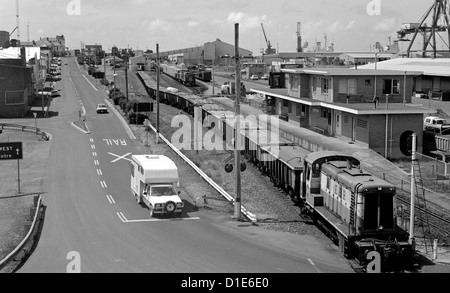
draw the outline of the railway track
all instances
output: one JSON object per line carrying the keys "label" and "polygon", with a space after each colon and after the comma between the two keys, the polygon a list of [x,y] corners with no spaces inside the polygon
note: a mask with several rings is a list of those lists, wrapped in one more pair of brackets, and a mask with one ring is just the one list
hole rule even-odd
{"label": "railway track", "polygon": [[[438,214],[428,210],[423,209],[423,208],[416,204],[415,209],[419,211],[421,215],[429,216],[429,225],[439,232],[439,235],[446,237],[450,237],[450,220],[447,219]],[[405,211],[405,214],[410,215],[410,202],[400,197],[396,198],[408,207]],[[426,224],[426,219],[417,216],[415,217],[422,225]]]}

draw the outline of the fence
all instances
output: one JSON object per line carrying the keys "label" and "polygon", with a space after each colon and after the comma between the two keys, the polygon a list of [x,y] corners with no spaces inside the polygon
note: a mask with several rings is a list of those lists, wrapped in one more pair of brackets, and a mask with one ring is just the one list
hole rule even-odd
{"label": "fence", "polygon": [[[427,193],[434,193],[442,196],[450,193],[450,164],[444,162],[436,158],[417,153],[417,158],[419,162],[423,186]],[[397,186],[402,192],[410,192],[410,179],[406,180],[390,175],[383,174],[383,179]],[[411,170],[411,162],[403,162],[403,168],[407,170]],[[450,196],[448,196],[449,200]]]}
{"label": "fence", "polygon": [[23,132],[27,132],[36,133],[36,135],[40,135],[41,136],[43,140],[49,140],[49,137],[47,133],[38,128],[30,126],[19,125],[13,124],[0,123],[0,130],[6,129],[19,130]]}
{"label": "fence", "polygon": [[[38,215],[42,212],[41,210],[43,207],[42,197],[40,195],[35,197],[34,206],[32,209],[33,214],[33,220],[30,228],[26,236],[25,237],[17,247],[8,255],[2,260],[0,260],[0,270],[4,268],[6,266],[17,256],[21,253],[31,238],[36,227],[39,219]],[[27,252],[24,253],[27,254]]]}

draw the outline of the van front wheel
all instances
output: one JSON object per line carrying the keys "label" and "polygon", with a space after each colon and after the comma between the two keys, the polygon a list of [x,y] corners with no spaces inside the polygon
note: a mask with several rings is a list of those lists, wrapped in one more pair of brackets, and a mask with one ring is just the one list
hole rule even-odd
{"label": "van front wheel", "polygon": [[150,206],[149,209],[149,213],[150,217],[154,217],[154,210],[152,206]]}

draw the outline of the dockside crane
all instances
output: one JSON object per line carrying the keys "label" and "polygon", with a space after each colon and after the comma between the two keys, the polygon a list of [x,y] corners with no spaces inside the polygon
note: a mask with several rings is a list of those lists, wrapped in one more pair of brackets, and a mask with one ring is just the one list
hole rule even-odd
{"label": "dockside crane", "polygon": [[[405,41],[406,35],[413,34],[413,35],[406,53],[406,57],[411,57],[411,52],[422,52],[422,58],[428,57],[427,53],[432,53],[432,57],[436,58],[438,53],[450,53],[450,15],[450,8],[448,0],[435,0],[433,4],[419,21],[418,23],[409,23],[403,24],[401,29],[397,33],[400,41]],[[423,35],[423,46],[421,51],[412,51],[412,48],[419,34]],[[444,50],[438,50],[437,46],[438,36],[447,48]],[[441,32],[447,32],[447,41],[441,36]],[[431,20],[431,27],[426,24],[427,19]],[[430,46],[432,50],[428,50]]]}
{"label": "dockside crane", "polygon": [[[265,39],[267,45],[267,49],[265,50],[265,54],[267,55],[272,54],[276,54],[276,50],[274,48],[273,49],[271,44],[270,41],[268,41],[264,28],[262,23],[261,22],[262,29]],[[263,53],[264,55],[264,52]]]}

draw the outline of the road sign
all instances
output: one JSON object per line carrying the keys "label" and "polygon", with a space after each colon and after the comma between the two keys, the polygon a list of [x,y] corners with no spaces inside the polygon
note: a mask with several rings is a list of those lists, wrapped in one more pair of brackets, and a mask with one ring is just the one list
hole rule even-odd
{"label": "road sign", "polygon": [[0,143],[0,160],[16,160],[23,159],[23,153],[22,142],[8,142],[6,143]]}

